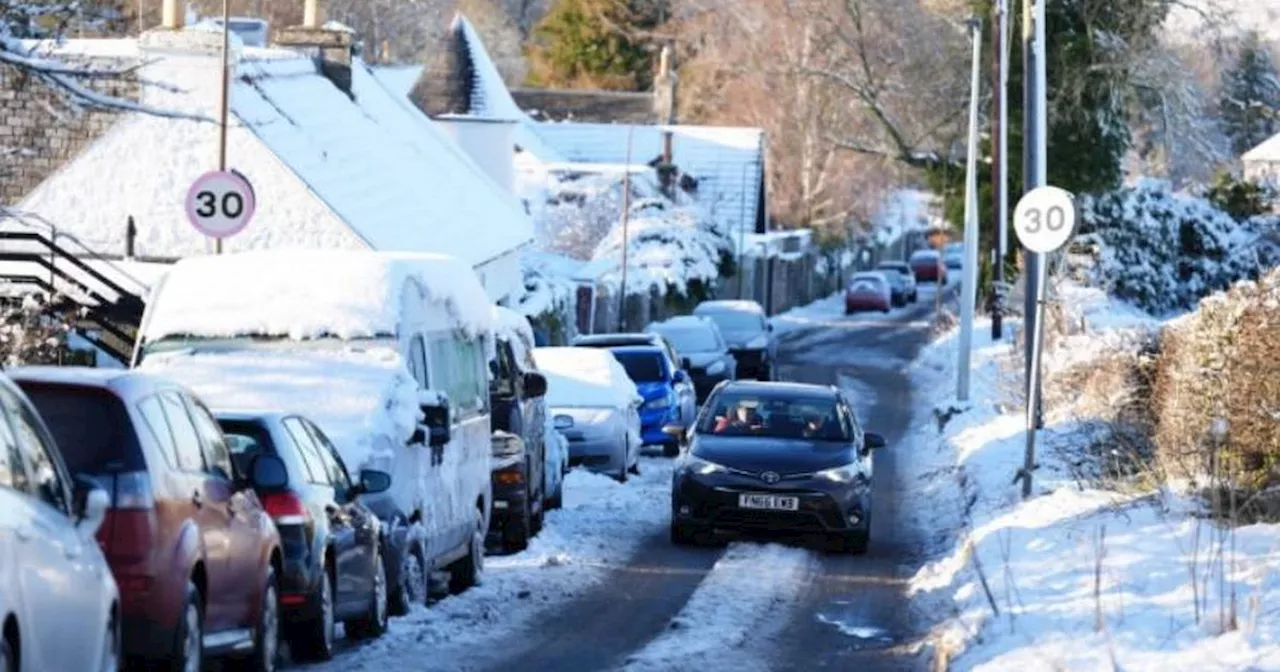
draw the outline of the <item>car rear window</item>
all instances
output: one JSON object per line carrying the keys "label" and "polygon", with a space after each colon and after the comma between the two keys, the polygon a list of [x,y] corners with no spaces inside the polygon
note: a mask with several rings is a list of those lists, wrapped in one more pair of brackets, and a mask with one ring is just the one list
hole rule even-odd
{"label": "car rear window", "polygon": [[660,355],[656,353],[640,352],[624,352],[614,351],[614,356],[620,362],[633,382],[655,382],[665,380],[665,374]]}
{"label": "car rear window", "polygon": [[248,474],[250,465],[254,457],[261,454],[276,455],[276,449],[266,428],[258,421],[227,420],[219,419],[218,422],[224,432],[232,458],[239,473]]}
{"label": "car rear window", "polygon": [[124,405],[114,394],[98,388],[64,385],[50,385],[34,383],[19,383],[46,423],[70,472],[81,474],[101,474],[146,470],[146,464],[131,421]]}

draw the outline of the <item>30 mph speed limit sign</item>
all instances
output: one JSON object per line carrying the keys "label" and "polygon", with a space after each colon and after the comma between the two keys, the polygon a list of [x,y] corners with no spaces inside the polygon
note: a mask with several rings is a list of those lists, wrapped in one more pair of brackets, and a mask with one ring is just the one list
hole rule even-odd
{"label": "30 mph speed limit sign", "polygon": [[1058,187],[1042,186],[1029,191],[1017,203],[1014,214],[1014,228],[1019,241],[1025,248],[1036,253],[1050,253],[1062,247],[1073,233],[1076,217],[1074,198],[1070,193]]}
{"label": "30 mph speed limit sign", "polygon": [[198,178],[189,188],[185,202],[185,209],[190,222],[200,233],[213,238],[226,238],[237,234],[247,226],[256,208],[256,199],[251,183],[237,171],[211,171]]}

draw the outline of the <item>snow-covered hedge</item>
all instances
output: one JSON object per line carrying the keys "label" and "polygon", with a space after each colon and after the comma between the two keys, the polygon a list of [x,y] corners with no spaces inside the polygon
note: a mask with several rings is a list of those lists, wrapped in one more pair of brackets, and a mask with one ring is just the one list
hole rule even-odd
{"label": "snow-covered hedge", "polygon": [[1200,298],[1242,279],[1254,278],[1277,262],[1274,246],[1263,245],[1266,223],[1262,217],[1240,224],[1203,198],[1173,191],[1167,182],[1147,180],[1127,188],[1083,199],[1079,231],[1072,249],[1091,262],[1076,266],[1077,275],[1157,315],[1192,308]]}

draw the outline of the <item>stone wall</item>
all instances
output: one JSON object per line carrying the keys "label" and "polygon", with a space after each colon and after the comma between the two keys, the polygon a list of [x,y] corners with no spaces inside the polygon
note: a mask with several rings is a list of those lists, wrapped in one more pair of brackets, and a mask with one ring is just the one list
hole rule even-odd
{"label": "stone wall", "polygon": [[[0,204],[15,204],[110,127],[119,115],[118,111],[87,108],[68,103],[69,99],[38,78],[7,65],[0,65]],[[80,85],[114,97],[136,100],[138,95],[137,82],[127,75],[76,80]],[[109,64],[97,66],[117,70],[128,64]],[[87,64],[68,64],[74,66],[87,67]]]}

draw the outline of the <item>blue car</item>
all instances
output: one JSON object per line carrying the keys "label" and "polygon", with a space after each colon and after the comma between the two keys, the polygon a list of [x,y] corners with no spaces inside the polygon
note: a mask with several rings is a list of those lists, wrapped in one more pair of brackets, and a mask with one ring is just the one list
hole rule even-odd
{"label": "blue car", "polygon": [[688,381],[687,374],[676,365],[661,346],[641,345],[611,347],[609,350],[627,372],[644,401],[639,410],[642,445],[661,445],[665,456],[677,456],[680,449],[679,439],[663,432],[663,426],[684,424],[677,387]]}

